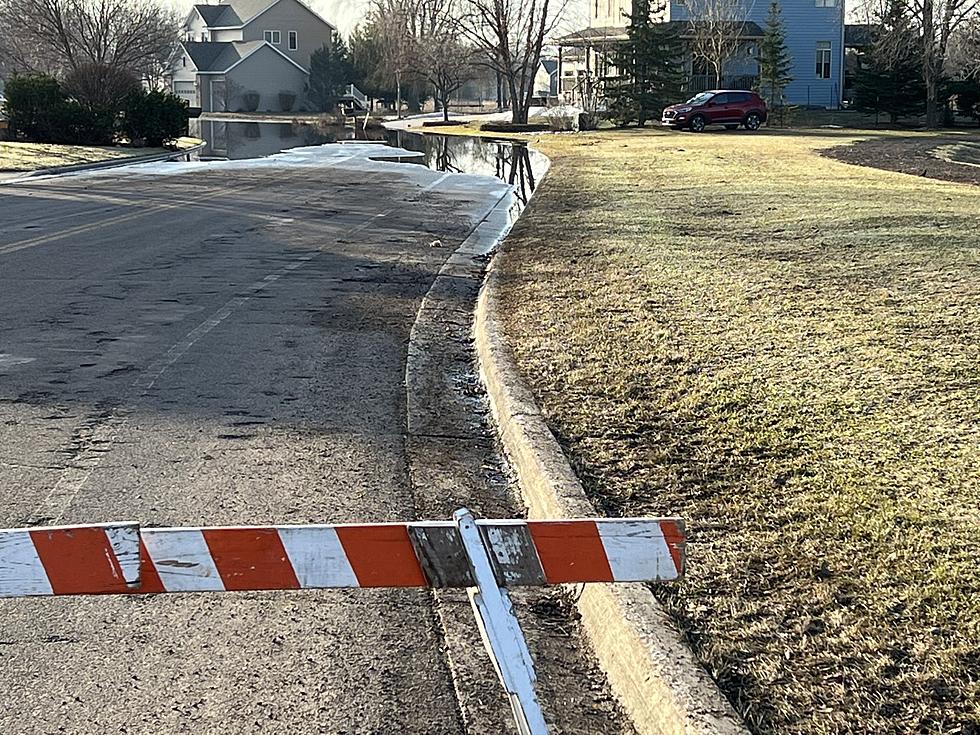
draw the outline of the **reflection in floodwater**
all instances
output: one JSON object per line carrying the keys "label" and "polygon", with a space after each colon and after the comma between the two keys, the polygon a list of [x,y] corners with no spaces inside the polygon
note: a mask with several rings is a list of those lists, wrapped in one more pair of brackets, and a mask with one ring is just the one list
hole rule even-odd
{"label": "reflection in floodwater", "polygon": [[518,210],[525,206],[547,166],[546,158],[520,141],[441,135],[379,129],[357,130],[334,124],[313,124],[302,122],[266,122],[205,119],[193,121],[192,134],[206,140],[205,157],[236,159],[265,157],[291,148],[352,140],[372,140],[420,154],[416,157],[386,157],[380,150],[377,159],[422,164],[436,171],[493,176],[512,185]]}
{"label": "reflection in floodwater", "polygon": [[389,145],[421,153],[420,162],[435,170],[447,172],[488,175],[501,179],[514,187],[514,192],[521,205],[526,205],[547,165],[543,155],[529,148],[525,143],[511,140],[423,134],[400,131],[388,131],[386,140]]}
{"label": "reflection in floodwater", "polygon": [[331,123],[315,124],[303,122],[275,122],[241,121],[205,118],[190,121],[190,134],[207,142],[203,157],[237,160],[263,157],[296,147],[310,146],[349,140],[374,140],[384,143],[386,131],[382,129],[359,129]]}

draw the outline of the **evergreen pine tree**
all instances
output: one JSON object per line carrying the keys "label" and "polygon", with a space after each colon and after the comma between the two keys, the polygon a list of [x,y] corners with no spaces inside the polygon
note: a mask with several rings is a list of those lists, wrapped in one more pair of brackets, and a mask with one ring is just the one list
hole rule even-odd
{"label": "evergreen pine tree", "polygon": [[311,101],[319,111],[327,111],[336,104],[338,97],[343,93],[345,86],[352,81],[353,71],[347,46],[342,38],[338,37],[332,46],[325,44],[311,55],[308,88],[308,95]]}
{"label": "evergreen pine tree", "polygon": [[604,81],[611,114],[622,126],[635,120],[640,127],[648,120],[658,118],[663,108],[677,101],[683,80],[680,69],[680,61],[683,53],[679,37],[670,25],[651,20],[651,0],[634,0],[627,30],[628,39],[617,51],[613,61],[619,74]]}
{"label": "evergreen pine tree", "polygon": [[760,46],[759,68],[760,72],[760,92],[771,108],[781,106],[784,90],[794,78],[790,74],[793,63],[786,44],[786,33],[781,14],[781,9],[778,0],[773,0],[770,6]]}
{"label": "evergreen pine tree", "polygon": [[883,112],[888,114],[893,124],[902,116],[921,114],[925,108],[926,92],[921,63],[921,38],[908,16],[902,0],[892,0],[880,22],[879,30],[855,77],[855,109],[876,114]]}

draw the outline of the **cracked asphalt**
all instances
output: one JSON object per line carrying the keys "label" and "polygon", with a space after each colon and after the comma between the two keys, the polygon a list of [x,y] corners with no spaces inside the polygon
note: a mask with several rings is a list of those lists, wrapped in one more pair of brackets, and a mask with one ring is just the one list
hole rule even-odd
{"label": "cracked asphalt", "polygon": [[[444,261],[506,190],[500,182],[366,160],[364,146],[327,146],[312,156],[225,165],[176,164],[0,186],[0,523],[2,527],[135,520],[147,525],[209,525],[408,520],[464,502],[489,512],[518,512],[481,408],[463,323],[445,350],[468,414],[407,450],[405,370],[409,340],[419,306]],[[476,636],[464,597],[420,591],[341,591],[0,600],[0,731],[22,733],[414,733],[511,732],[503,699]],[[527,598],[523,614],[542,678],[546,710],[557,732],[628,732],[579,639],[571,607],[559,592],[538,592]]]}

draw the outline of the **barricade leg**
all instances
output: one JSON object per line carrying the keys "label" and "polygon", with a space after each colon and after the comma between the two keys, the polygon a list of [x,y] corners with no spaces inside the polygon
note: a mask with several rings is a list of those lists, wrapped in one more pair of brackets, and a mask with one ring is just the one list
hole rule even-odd
{"label": "barricade leg", "polygon": [[548,735],[548,730],[534,687],[536,678],[530,653],[506,591],[498,586],[491,561],[473,515],[469,510],[463,508],[453,513],[476,586],[468,591],[483,641],[508,696],[520,732],[524,735]]}

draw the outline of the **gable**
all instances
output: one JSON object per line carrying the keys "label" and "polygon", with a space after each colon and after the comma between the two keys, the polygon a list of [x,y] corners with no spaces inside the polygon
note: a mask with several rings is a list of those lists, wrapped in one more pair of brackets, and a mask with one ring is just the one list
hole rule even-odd
{"label": "gable", "polygon": [[209,71],[223,69],[219,62],[222,56],[227,57],[233,44],[216,42],[181,42],[181,46],[196,68],[200,71]]}
{"label": "gable", "polygon": [[236,68],[246,66],[253,70],[256,65],[266,69],[275,69],[308,75],[307,71],[269,44],[264,42],[259,42],[253,51],[244,55],[240,60],[227,69],[227,73]]}
{"label": "gable", "polygon": [[227,6],[219,5],[198,4],[194,6],[194,9],[202,19],[206,26],[212,26],[217,25],[217,21],[227,8]]}
{"label": "gable", "polygon": [[[247,26],[260,19],[266,22],[270,14],[281,12],[287,12],[298,11],[303,15],[311,20],[319,23],[334,31],[335,27],[310,8],[304,3],[297,0],[274,0],[270,5],[268,0],[264,0],[265,6],[262,10],[243,23],[243,26]],[[234,0],[235,4],[244,0]],[[245,1],[251,2],[254,0],[247,0]]]}

